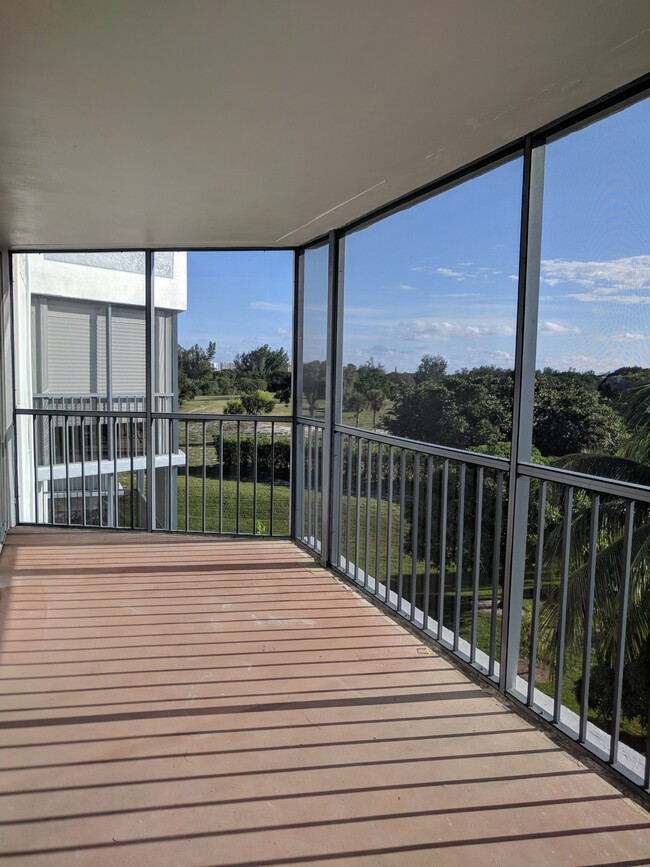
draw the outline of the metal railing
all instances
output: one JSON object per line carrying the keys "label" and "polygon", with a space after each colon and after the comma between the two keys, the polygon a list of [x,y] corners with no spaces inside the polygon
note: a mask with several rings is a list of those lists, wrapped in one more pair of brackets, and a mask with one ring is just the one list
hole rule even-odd
{"label": "metal railing", "polygon": [[299,419],[296,424],[296,447],[295,451],[296,465],[296,488],[298,495],[296,499],[295,530],[296,537],[313,552],[320,553],[322,545],[323,511],[323,465],[324,423],[316,420]]}
{"label": "metal railing", "polygon": [[[516,503],[516,509],[527,509],[522,609],[510,611],[518,630],[518,643],[501,646],[513,574],[505,575],[507,550],[512,547],[515,522],[508,524],[509,498],[512,494],[511,462],[507,459],[421,443],[336,424],[333,451],[338,457],[332,535],[332,565],[342,574],[504,689],[503,654],[514,654],[516,675],[506,691],[645,789],[650,786],[650,738],[642,719],[630,718],[635,682],[626,667],[642,660],[644,651],[629,642],[630,628],[648,614],[637,609],[642,602],[646,568],[637,556],[650,537],[650,492],[646,488],[551,467],[518,463],[516,478],[526,480],[529,503]],[[298,471],[309,479],[311,425],[304,425],[305,460]],[[309,481],[302,489],[307,499],[320,489]],[[302,541],[309,545],[310,533],[302,523]]]}
{"label": "metal railing", "polygon": [[[291,417],[276,417],[184,414],[180,413],[132,411],[75,408],[65,410],[44,408],[16,409],[18,437],[22,447],[17,467],[19,522],[72,527],[93,527],[117,529],[145,529],[237,535],[289,537],[290,529]],[[147,503],[150,497],[153,504],[150,518]]]}
{"label": "metal railing", "polygon": [[[509,459],[421,443],[341,425],[333,427],[333,478],[325,478],[326,425],[316,420],[274,417],[45,409],[17,410],[19,441],[28,445],[19,464],[20,521],[70,527],[99,527],[245,536],[294,537],[317,555],[328,547],[333,568],[644,788],[650,786],[647,725],[631,718],[635,686],[627,671],[645,652],[634,644],[635,626],[648,614],[638,609],[644,598],[645,561],[637,555],[650,538],[650,491],[644,487],[529,463],[517,463],[515,485]],[[524,564],[519,568],[509,559],[518,533],[523,533]],[[524,522],[508,521],[513,493],[524,481],[514,509],[524,515]],[[324,540],[325,485],[331,496],[328,540]],[[523,586],[521,598],[512,592],[519,575]],[[510,671],[514,657],[514,678],[504,681],[504,665]],[[516,642],[509,622],[515,622]]]}
{"label": "metal railing", "polygon": [[331,558],[341,571],[402,616],[491,677],[498,673],[500,644],[499,611],[502,599],[508,460],[431,446],[381,434],[363,432],[344,426],[336,426],[335,446],[341,459],[338,485],[337,544]]}

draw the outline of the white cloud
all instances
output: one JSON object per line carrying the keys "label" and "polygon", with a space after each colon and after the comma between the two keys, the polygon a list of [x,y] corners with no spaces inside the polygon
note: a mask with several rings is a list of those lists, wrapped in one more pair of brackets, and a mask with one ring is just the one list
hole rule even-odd
{"label": "white cloud", "polygon": [[290,333],[288,329],[281,327],[277,327],[275,330],[275,334],[280,337],[288,337]]}
{"label": "white cloud", "polygon": [[437,293],[430,296],[433,298],[455,298],[476,297],[480,297],[481,293],[451,293],[437,294]]}
{"label": "white cloud", "polygon": [[617,334],[611,336],[610,339],[620,341],[644,341],[650,339],[650,335],[640,333],[636,332],[625,332]]}
{"label": "white cloud", "polygon": [[610,294],[602,290],[596,290],[592,293],[569,293],[566,297],[583,302],[600,303],[604,302],[628,305],[641,304],[650,304],[650,296],[634,295]]}
{"label": "white cloud", "polygon": [[394,335],[403,340],[416,341],[429,341],[435,339],[468,338],[474,338],[482,336],[511,336],[514,332],[513,326],[496,323],[487,324],[483,323],[477,325],[464,323],[423,319],[414,319],[401,322],[393,327],[385,329],[385,333]]}
{"label": "white cloud", "polygon": [[452,268],[442,267],[435,268],[435,273],[445,277],[449,277],[461,282],[467,279],[473,279],[475,275],[466,272],[458,271]]}
{"label": "white cloud", "polygon": [[641,255],[611,260],[599,261],[589,261],[554,259],[542,260],[541,281],[552,287],[562,283],[572,284],[586,291],[568,294],[566,297],[583,302],[601,303],[644,304],[650,303],[650,255]]}
{"label": "white cloud", "polygon": [[581,329],[577,327],[571,327],[548,320],[540,323],[539,328],[540,333],[547,335],[564,334],[574,333],[575,334],[580,333]]}
{"label": "white cloud", "polygon": [[263,301],[253,301],[248,304],[249,309],[258,310],[263,310],[273,312],[291,312],[292,308],[291,304]]}
{"label": "white cloud", "polygon": [[397,288],[401,290],[402,291],[417,291],[417,287],[407,284],[405,284],[401,283],[400,285],[399,283]]}

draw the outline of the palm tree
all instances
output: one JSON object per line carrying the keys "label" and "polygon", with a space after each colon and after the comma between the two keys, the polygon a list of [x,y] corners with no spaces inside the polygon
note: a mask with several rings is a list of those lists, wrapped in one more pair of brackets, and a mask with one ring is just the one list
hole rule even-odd
{"label": "palm tree", "polygon": [[[592,690],[596,692],[596,683],[606,684],[612,680],[617,646],[619,596],[623,575],[623,554],[625,521],[629,500],[602,494],[595,574],[593,619],[593,641],[598,677],[592,680]],[[650,507],[637,502],[633,521],[625,659],[625,677],[638,679],[637,667],[642,666],[642,684],[635,683],[636,695],[626,695],[632,690],[624,690],[624,712],[629,716],[639,715],[647,720],[650,677],[646,664],[650,647]],[[627,420],[633,433],[615,456],[583,453],[566,456],[554,465],[578,472],[650,487],[650,383],[630,390],[631,406]],[[566,645],[568,653],[580,651],[583,636],[588,584],[588,563],[591,511],[588,506],[579,506],[572,517],[566,612]],[[540,651],[547,660],[554,659],[557,639],[559,600],[559,586],[550,591],[540,613]],[[557,574],[561,556],[563,529],[560,523],[549,532],[544,560],[546,573]],[[592,696],[590,690],[590,703],[598,703],[598,695]],[[611,704],[611,687],[605,687]]]}

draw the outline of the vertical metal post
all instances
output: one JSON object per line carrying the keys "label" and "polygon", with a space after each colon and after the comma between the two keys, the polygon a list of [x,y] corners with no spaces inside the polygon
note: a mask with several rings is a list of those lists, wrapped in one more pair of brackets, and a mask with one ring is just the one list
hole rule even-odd
{"label": "vertical metal post", "polygon": [[412,510],[411,531],[412,539],[411,543],[412,557],[410,607],[410,621],[414,623],[417,595],[417,571],[419,538],[419,494],[420,472],[420,453],[416,452],[414,458],[412,502]]}
{"label": "vertical metal post", "polygon": [[562,554],[561,572],[559,592],[559,599],[556,654],[553,722],[559,723],[561,716],[563,681],[565,656],[566,616],[570,562],[572,521],[573,511],[573,488],[569,486],[565,489],[564,504]]}
{"label": "vertical metal post", "polygon": [[626,636],[631,568],[634,525],[635,501],[628,501],[626,512],[621,568],[621,577],[618,592],[618,616],[613,698],[612,705],[612,715],[609,762],[614,765],[618,758],[618,753],[625,656]]}
{"label": "vertical metal post", "polygon": [[537,545],[535,564],[532,612],[531,638],[529,660],[529,674],[527,702],[531,708],[534,702],[535,682],[535,674],[537,658],[537,651],[539,628],[539,617],[545,537],[545,526],[547,482],[543,480],[540,485],[538,504]]}
{"label": "vertical metal post", "polygon": [[322,565],[331,565],[331,551],[337,552],[339,545],[338,538],[339,530],[337,517],[340,511],[340,495],[338,481],[340,473],[340,455],[336,445],[335,428],[340,410],[340,369],[339,356],[341,341],[341,321],[340,310],[342,295],[340,278],[343,255],[343,241],[340,241],[338,232],[334,230],[329,233],[327,320],[326,390],[325,409],[325,426],[323,432],[322,487],[322,524],[320,558]]}
{"label": "vertical metal post", "polygon": [[508,497],[501,652],[499,686],[503,691],[513,690],[516,683],[525,574],[527,523],[530,481],[526,476],[519,477],[517,471],[519,462],[529,461],[531,457],[540,269],[541,265],[541,245],[545,144],[534,144],[529,135],[525,141],[519,261],[519,273],[513,405],[513,416]]}
{"label": "vertical metal post", "polygon": [[422,626],[425,631],[428,629],[430,596],[431,549],[433,501],[433,459],[431,455],[427,456],[426,474],[426,499],[425,522],[425,569],[423,591],[423,622]]}
{"label": "vertical metal post", "polygon": [[449,459],[444,458],[441,472],[440,515],[440,539],[439,562],[439,580],[437,620],[438,622],[436,638],[441,642],[443,637],[443,630],[446,584],[447,525],[448,497],[449,467]]}
{"label": "vertical metal post", "polygon": [[293,379],[292,386],[292,429],[290,463],[290,482],[291,498],[290,521],[290,535],[293,539],[302,538],[302,502],[304,495],[301,467],[302,460],[299,456],[298,446],[300,430],[298,420],[302,406],[302,367],[304,288],[304,252],[296,251],[294,255],[293,302],[293,329],[292,362]]}
{"label": "vertical metal post", "polygon": [[592,497],[590,520],[588,564],[587,570],[588,576],[587,594],[585,608],[583,656],[582,667],[581,699],[579,733],[579,742],[585,743],[587,738],[588,709],[593,625],[593,615],[598,544],[600,505],[600,495],[595,493]]}
{"label": "vertical metal post", "polygon": [[392,572],[392,534],[393,512],[393,486],[394,464],[394,448],[391,444],[389,448],[388,486],[387,499],[387,532],[386,537],[387,541],[386,558],[386,583],[385,600],[387,605],[390,605],[390,599]]}
{"label": "vertical metal post", "polygon": [[155,506],[155,474],[154,429],[153,410],[155,393],[154,382],[155,360],[155,320],[154,309],[155,303],[153,285],[154,254],[149,248],[145,253],[145,360],[146,382],[145,409],[146,417],[145,421],[146,429],[146,511],[147,515],[146,530],[151,533],[155,528],[156,513]]}
{"label": "vertical metal post", "polygon": [[457,523],[457,546],[454,603],[454,627],[453,648],[455,652],[459,650],[461,604],[464,561],[464,542],[465,508],[466,464],[461,462],[458,472],[458,500]]}

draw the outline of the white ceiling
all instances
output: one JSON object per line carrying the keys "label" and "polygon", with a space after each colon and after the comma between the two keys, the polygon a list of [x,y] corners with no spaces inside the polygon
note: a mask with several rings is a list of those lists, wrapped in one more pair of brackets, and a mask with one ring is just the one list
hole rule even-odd
{"label": "white ceiling", "polygon": [[644,0],[158,0],[2,0],[0,14],[0,245],[47,247],[226,246],[288,246],[307,241],[488,152],[647,72],[650,58],[650,2]]}

